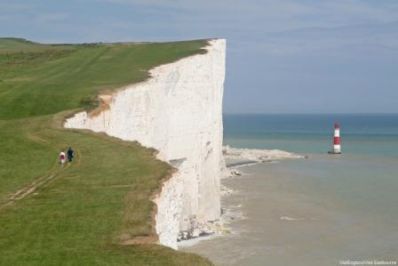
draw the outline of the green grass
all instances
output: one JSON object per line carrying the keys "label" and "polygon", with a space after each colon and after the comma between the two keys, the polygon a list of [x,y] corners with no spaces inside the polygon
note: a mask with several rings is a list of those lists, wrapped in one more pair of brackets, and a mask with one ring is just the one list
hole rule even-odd
{"label": "green grass", "polygon": [[[138,237],[154,237],[153,216],[155,206],[150,199],[155,192],[159,190],[162,180],[172,171],[168,165],[154,158],[153,151],[142,147],[137,143],[124,142],[107,136],[86,131],[62,129],[61,125],[65,116],[71,114],[71,109],[92,106],[96,95],[102,90],[108,90],[148,78],[148,70],[157,65],[174,61],[185,56],[203,52],[204,41],[197,41],[157,44],[73,45],[54,46],[37,44],[17,39],[0,39],[0,207],[0,241],[0,265],[210,265],[209,261],[196,255],[179,252],[155,244],[123,246],[121,242]],[[75,148],[77,157],[73,163],[63,168],[57,164],[57,154],[70,145]],[[44,180],[41,186],[33,193],[20,200],[10,201],[12,194],[38,180]]]}
{"label": "green grass", "polygon": [[148,70],[158,65],[174,61],[180,58],[202,52],[200,48],[205,45],[205,41],[193,41],[195,42],[135,44],[103,45],[77,45],[51,46],[46,50],[39,46],[38,50],[18,51],[11,53],[0,50],[0,119],[13,119],[50,114],[85,106],[93,101],[100,90],[116,88],[129,83],[142,81],[148,78]]}
{"label": "green grass", "polygon": [[63,48],[72,47],[71,45],[52,45],[36,43],[30,41],[25,39],[19,38],[0,38],[0,51],[3,53],[25,52],[35,52],[47,50]]}

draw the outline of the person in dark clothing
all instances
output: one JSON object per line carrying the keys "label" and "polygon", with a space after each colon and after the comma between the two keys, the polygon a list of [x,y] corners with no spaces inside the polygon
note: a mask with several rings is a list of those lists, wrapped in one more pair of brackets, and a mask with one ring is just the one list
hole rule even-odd
{"label": "person in dark clothing", "polygon": [[72,148],[70,146],[67,151],[67,157],[69,162],[73,162],[72,161],[74,157],[74,152]]}

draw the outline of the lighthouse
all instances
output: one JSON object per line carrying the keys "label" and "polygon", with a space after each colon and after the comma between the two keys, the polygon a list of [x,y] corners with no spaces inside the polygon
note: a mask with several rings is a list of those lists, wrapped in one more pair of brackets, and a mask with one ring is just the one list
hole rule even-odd
{"label": "lighthouse", "polygon": [[341,154],[341,144],[340,131],[340,127],[338,123],[335,123],[334,127],[334,131],[333,144],[332,151],[328,152],[331,154]]}

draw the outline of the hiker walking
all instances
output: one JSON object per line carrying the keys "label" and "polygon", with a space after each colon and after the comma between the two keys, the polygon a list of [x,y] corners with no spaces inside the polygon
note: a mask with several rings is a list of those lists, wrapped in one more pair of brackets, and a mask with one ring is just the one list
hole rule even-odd
{"label": "hiker walking", "polygon": [[59,155],[59,161],[62,166],[65,164],[66,160],[66,155],[62,150]]}
{"label": "hiker walking", "polygon": [[70,146],[67,151],[67,157],[69,162],[73,162],[72,161],[74,157],[74,152],[72,148]]}

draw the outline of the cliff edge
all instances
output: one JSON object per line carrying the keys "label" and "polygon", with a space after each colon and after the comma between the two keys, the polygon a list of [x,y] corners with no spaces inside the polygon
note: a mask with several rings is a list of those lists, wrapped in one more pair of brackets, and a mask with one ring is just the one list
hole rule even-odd
{"label": "cliff edge", "polygon": [[220,215],[220,178],[225,167],[222,151],[223,128],[222,123],[222,109],[223,87],[225,75],[225,57],[226,41],[222,39],[208,41],[207,53],[191,56],[172,63],[159,66],[150,71],[151,78],[144,82],[127,86],[109,95],[101,95],[103,109],[90,113],[81,112],[66,120],[64,127],[69,128],[89,129],[96,132],[104,132],[109,135],[125,140],[135,140],[147,147],[156,148],[159,152],[157,157],[169,163],[177,169],[173,176],[164,183],[160,193],[153,201],[157,204],[156,229],[160,243],[173,248],[177,248],[177,239],[180,232],[193,232],[207,222],[217,220]]}

